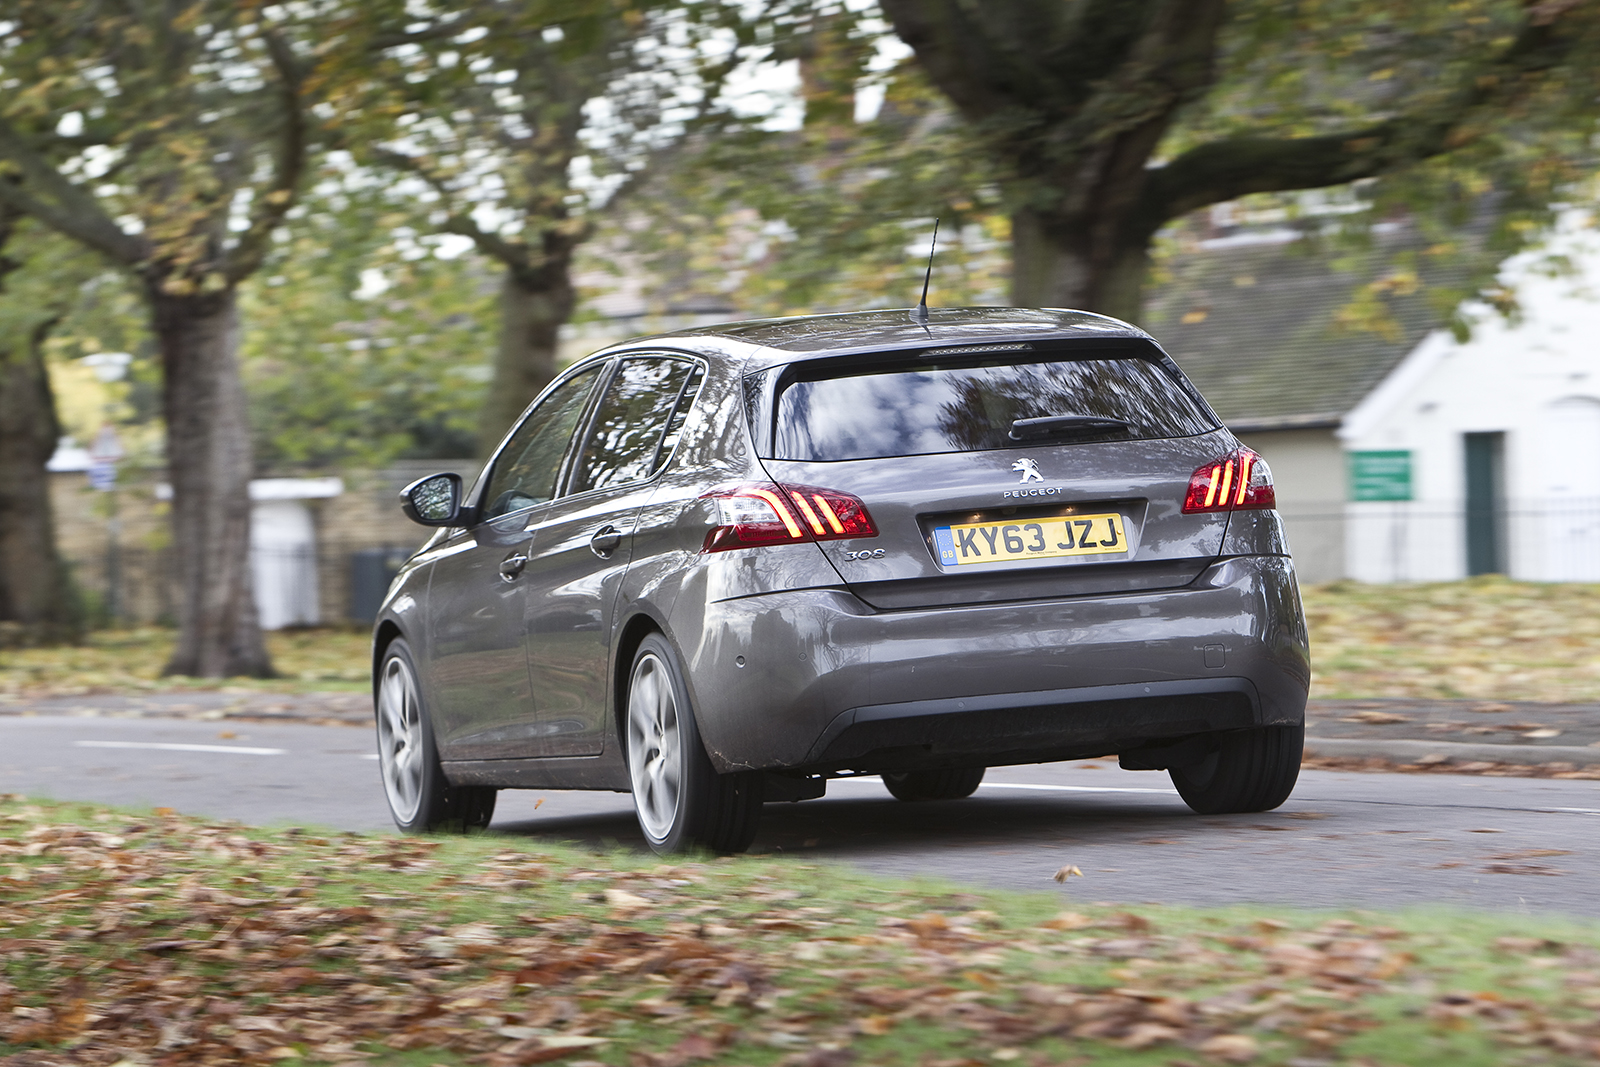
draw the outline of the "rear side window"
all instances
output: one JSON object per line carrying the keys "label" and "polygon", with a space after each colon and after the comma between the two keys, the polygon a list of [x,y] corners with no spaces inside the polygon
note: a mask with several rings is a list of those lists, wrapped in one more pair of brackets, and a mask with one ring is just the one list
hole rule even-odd
{"label": "rear side window", "polygon": [[[1114,357],[1016,363],[919,366],[844,373],[790,383],[778,398],[774,444],[775,459],[832,461],[1013,448],[1031,444],[1185,437],[1218,428],[1204,408],[1159,364],[1140,358]],[[1078,428],[1069,433],[1019,439],[1011,437],[1016,420],[1062,418],[1079,419]]]}
{"label": "rear side window", "polygon": [[650,477],[667,460],[701,379],[698,366],[684,361],[653,357],[624,359],[604,395],[586,441],[577,472],[569,492],[576,493],[629,483]]}

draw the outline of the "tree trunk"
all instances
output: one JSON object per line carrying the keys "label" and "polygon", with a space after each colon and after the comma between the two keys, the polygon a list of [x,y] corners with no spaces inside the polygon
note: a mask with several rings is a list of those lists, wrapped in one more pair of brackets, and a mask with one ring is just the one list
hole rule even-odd
{"label": "tree trunk", "polygon": [[1148,270],[1150,235],[1139,229],[1131,234],[1113,218],[1066,218],[1048,215],[1031,208],[1020,208],[1012,216],[1013,267],[1012,303],[1024,307],[1059,307],[1096,312],[1136,323],[1140,313],[1144,282]]}
{"label": "tree trunk", "polygon": [[205,677],[248,676],[269,677],[274,674],[262,637],[251,581],[249,484],[253,467],[245,398],[237,355],[239,325],[234,288],[203,295],[174,295],[163,291],[159,279],[149,286],[153,327],[163,359],[167,462],[173,491],[172,528],[180,579],[178,644],[164,673]]}
{"label": "tree trunk", "polygon": [[501,294],[501,334],[493,378],[484,404],[480,434],[479,453],[486,456],[500,441],[526,407],[555,376],[560,328],[570,319],[576,304],[576,292],[570,277],[570,247],[554,258],[548,255],[545,264],[537,271],[508,265],[503,278]]}
{"label": "tree trunk", "polygon": [[42,644],[76,640],[82,636],[82,609],[56,548],[46,465],[55,448],[59,433],[52,394],[41,348],[53,322],[37,325],[28,335],[6,338],[11,347],[0,351],[0,623],[12,624],[0,631],[0,644]]}

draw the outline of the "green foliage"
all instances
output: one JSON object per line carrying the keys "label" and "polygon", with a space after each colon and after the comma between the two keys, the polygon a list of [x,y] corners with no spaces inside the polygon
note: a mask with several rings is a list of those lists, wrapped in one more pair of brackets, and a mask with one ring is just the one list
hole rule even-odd
{"label": "green foliage", "polygon": [[201,0],[180,7],[80,0],[10,0],[0,30],[0,52],[9,90],[0,101],[0,153],[19,180],[0,189],[8,202],[118,262],[136,267],[165,293],[178,296],[222,290],[251,274],[297,192],[307,150],[306,93],[315,65],[310,24],[323,5],[270,6]]}
{"label": "green foliage", "polygon": [[472,454],[477,415],[494,346],[494,283],[476,258],[439,259],[414,240],[416,220],[375,188],[343,188],[331,179],[308,196],[304,214],[294,220],[260,276],[242,290],[242,309],[247,328],[241,348],[258,466],[263,470],[379,466],[397,457],[457,458]]}
{"label": "green foliage", "polygon": [[[825,0],[793,0],[764,7],[754,34],[765,62],[799,59],[806,120],[800,131],[771,132],[771,111],[732,123],[697,158],[660,182],[649,227],[634,227],[629,239],[651,257],[668,300],[711,288],[763,313],[911,303],[921,276],[915,246],[936,214],[987,240],[949,249],[941,268],[973,277],[935,277],[949,301],[990,298],[1009,270],[1007,216],[1025,204],[1059,212],[1056,238],[1095,247],[1095,241],[1138,245],[1165,223],[1157,252],[1183,254],[1208,228],[1191,208],[1238,196],[1225,181],[1140,205],[1136,183],[1196,149],[1221,150],[1245,139],[1273,149],[1274,176],[1241,183],[1285,190],[1246,197],[1245,213],[1276,216],[1313,238],[1312,255],[1369,247],[1373,226],[1405,220],[1419,238],[1366,289],[1346,317],[1351,329],[1391,332],[1384,289],[1416,276],[1445,316],[1481,290],[1501,310],[1514,311],[1515,295],[1494,288],[1494,270],[1506,256],[1538,242],[1559,203],[1579,195],[1591,170],[1600,16],[1590,4],[1525,5],[1514,0],[1430,0],[1397,6],[1368,0],[1234,0],[1210,46],[1182,45],[1211,59],[1212,69],[1181,91],[1132,60],[1118,68],[1118,49],[1155,25],[1157,4],[1129,2],[1091,25],[1096,6],[1018,0],[972,8],[957,4],[883,4],[921,19],[920,49],[937,35],[957,73],[930,67],[935,51],[882,70],[890,29],[878,7]],[[1345,155],[1380,154],[1361,164],[1283,144],[1348,132]],[[855,92],[886,85],[889,99],[878,119],[850,122]],[[1507,61],[1519,33],[1549,39]],[[1292,190],[1337,186],[1333,205]],[[1180,204],[1177,220],[1160,210],[1168,201]],[[1127,188],[1122,205],[1105,190]],[[1372,175],[1352,185],[1342,172]]]}
{"label": "green foliage", "polygon": [[[723,115],[716,135],[703,137],[672,168],[650,184],[636,214],[618,222],[608,237],[640,255],[656,281],[658,311],[715,300],[730,301],[749,315],[775,315],[914,305],[920,295],[934,217],[941,220],[929,302],[948,305],[1003,302],[1009,233],[996,173],[965,124],[952,114],[915,64],[906,59],[879,69],[876,55],[886,29],[880,19],[823,3],[775,22],[768,59],[799,59],[805,120],[798,130],[769,129],[772,114]],[[871,120],[856,122],[856,97],[869,90],[882,92],[882,105]]]}
{"label": "green foliage", "polygon": [[[1592,199],[1597,46],[1595,13],[1564,4],[1549,13],[1563,22],[1565,35],[1584,40],[1564,62],[1523,78],[1521,83],[1461,126],[1445,153],[1415,159],[1339,191],[1340,213],[1331,217],[1307,208],[1325,202],[1289,193],[1253,195],[1239,205],[1244,212],[1275,213],[1323,244],[1327,254],[1371,249],[1372,226],[1401,219],[1415,228],[1419,240],[1360,290],[1344,316],[1349,328],[1389,336],[1397,326],[1384,301],[1397,285],[1418,284],[1462,337],[1470,330],[1460,305],[1478,296],[1508,316],[1517,313],[1516,294],[1495,282],[1497,268],[1509,255],[1540,245],[1562,204]],[[1526,5],[1508,0],[1428,0],[1396,6],[1364,0],[1252,0],[1236,4],[1221,47],[1218,77],[1211,91],[1182,114],[1157,151],[1166,160],[1205,143],[1246,136],[1305,137],[1363,128],[1448,106],[1448,96],[1510,45],[1526,19]],[[1176,226],[1179,248],[1194,224]]]}

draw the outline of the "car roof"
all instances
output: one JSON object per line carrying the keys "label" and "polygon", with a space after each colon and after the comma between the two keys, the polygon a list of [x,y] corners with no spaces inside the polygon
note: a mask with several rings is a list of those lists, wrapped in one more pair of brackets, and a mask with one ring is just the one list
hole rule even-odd
{"label": "car roof", "polygon": [[842,353],[891,349],[963,346],[1020,340],[1126,338],[1149,339],[1146,333],[1130,324],[1101,315],[1074,310],[997,307],[930,308],[926,326],[913,321],[904,309],[762,319],[695,327],[627,342],[630,348],[649,341],[673,340],[681,342],[696,338],[731,340],[758,347],[749,357],[749,370],[770,363],[787,362],[786,354]]}

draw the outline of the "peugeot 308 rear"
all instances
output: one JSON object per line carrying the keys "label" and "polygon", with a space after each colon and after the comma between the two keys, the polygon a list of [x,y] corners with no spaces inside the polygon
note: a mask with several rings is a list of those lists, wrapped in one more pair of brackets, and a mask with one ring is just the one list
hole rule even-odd
{"label": "peugeot 308 rear", "polygon": [[[972,794],[989,766],[1117,754],[1126,769],[1167,769],[1184,800],[1199,812],[1260,811],[1283,803],[1297,779],[1309,669],[1306,629],[1266,462],[1237,441],[1152,338],[1121,322],[1076,312],[961,308],[934,312],[926,327],[897,312],[744,323],[634,342],[593,356],[575,374],[604,362],[546,505],[530,505],[525,526],[535,558],[549,525],[539,510],[570,496],[578,513],[618,534],[614,553],[525,587],[524,618],[550,620],[540,605],[571,597],[574,581],[606,590],[594,610],[567,618],[605,647],[600,680],[565,693],[527,687],[529,729],[547,738],[543,749],[509,745],[504,707],[471,711],[488,729],[428,727],[438,795],[479,799],[504,786],[629,788],[652,847],[738,849],[752,841],[762,802],[821,796],[830,777],[875,773],[902,800],[952,799]],[[606,398],[645,356],[696,362],[704,380],[657,420],[653,469],[616,490],[626,506],[608,511],[581,472],[587,442],[617,436]],[[439,612],[508,601],[504,571],[481,592],[401,574],[378,632],[380,678],[389,638],[401,635],[421,720],[458,684],[430,636],[451,629]],[[471,539],[497,458],[412,566],[417,571]],[[568,679],[549,669],[575,637],[530,624],[523,636],[530,678]],[[590,752],[549,746],[571,722],[603,722]]]}

